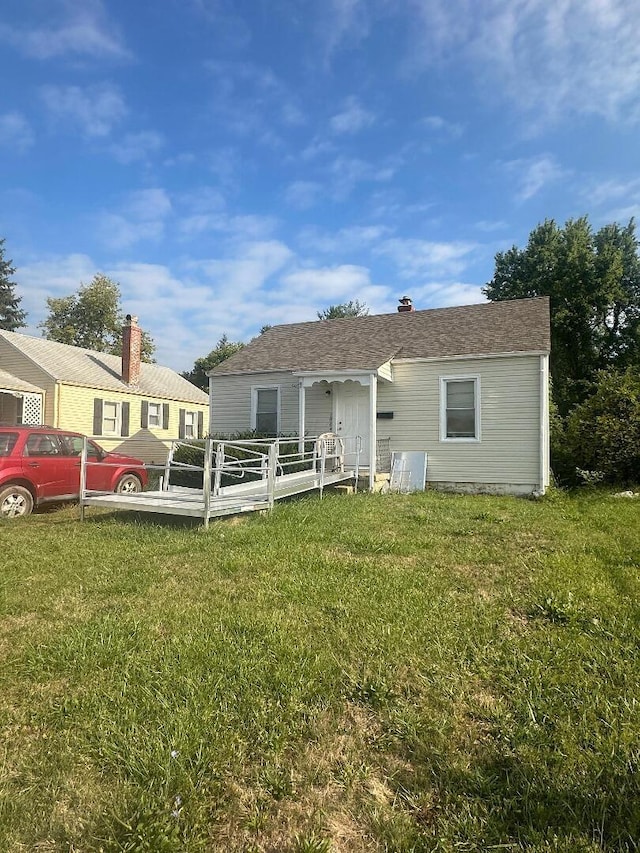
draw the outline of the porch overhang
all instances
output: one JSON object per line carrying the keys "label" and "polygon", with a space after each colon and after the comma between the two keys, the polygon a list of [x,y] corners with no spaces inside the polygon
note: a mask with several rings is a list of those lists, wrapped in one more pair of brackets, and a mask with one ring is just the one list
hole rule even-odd
{"label": "porch overhang", "polygon": [[353,369],[302,371],[294,371],[293,375],[298,378],[299,388],[299,440],[301,450],[304,442],[305,423],[306,389],[320,383],[339,383],[354,382],[369,389],[369,450],[367,462],[369,470],[370,489],[373,490],[376,468],[376,432],[377,388],[380,381],[393,382],[393,372],[391,362],[387,361],[376,369],[368,370]]}
{"label": "porch overhang", "polygon": [[44,390],[4,371],[0,370],[0,424],[6,425],[29,424],[36,425],[42,423]]}
{"label": "porch overhang", "polygon": [[294,371],[293,375],[299,379],[300,387],[309,388],[318,383],[323,382],[331,383],[335,382],[340,383],[350,381],[356,382],[363,386],[371,386],[372,378],[393,383],[393,372],[390,360],[389,361],[374,370],[349,369],[333,370]]}

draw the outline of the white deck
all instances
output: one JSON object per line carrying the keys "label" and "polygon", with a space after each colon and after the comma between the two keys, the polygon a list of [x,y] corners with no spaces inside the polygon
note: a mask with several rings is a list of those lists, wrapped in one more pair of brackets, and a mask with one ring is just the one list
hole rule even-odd
{"label": "white deck", "polygon": [[[175,487],[160,491],[150,491],[128,494],[118,494],[107,492],[86,491],[82,502],[84,506],[97,506],[111,509],[195,517],[207,521],[211,518],[266,509],[270,507],[267,479],[265,479],[222,487],[217,495],[210,498],[209,511],[207,515],[203,490]],[[275,476],[273,495],[274,500],[318,489],[354,478],[354,471],[347,470],[322,474],[314,471],[305,471]]]}

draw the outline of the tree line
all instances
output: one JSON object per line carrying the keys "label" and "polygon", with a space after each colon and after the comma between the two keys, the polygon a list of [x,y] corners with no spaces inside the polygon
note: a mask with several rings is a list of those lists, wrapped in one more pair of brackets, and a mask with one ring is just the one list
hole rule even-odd
{"label": "tree line", "polygon": [[[552,460],[554,471],[561,481],[574,482],[578,476],[587,481],[606,480],[640,482],[640,254],[634,219],[624,226],[614,222],[594,231],[586,216],[568,220],[562,227],[549,218],[532,230],[524,248],[515,247],[496,253],[494,275],[482,290],[490,301],[541,296],[551,298]],[[47,298],[48,316],[39,326],[48,339],[120,355],[123,319],[119,284],[99,273],[92,281],[67,297]],[[21,298],[15,294],[14,265],[5,256],[5,240],[0,238],[0,328],[13,331],[25,326],[26,313],[20,307]],[[196,360],[192,369],[181,375],[206,391],[208,387],[207,372],[243,347],[242,341],[231,341],[225,333],[209,353]],[[319,320],[368,314],[367,306],[355,299],[342,304],[332,305],[317,314]],[[153,339],[144,332],[142,358],[152,362],[155,349]]]}
{"label": "tree line", "polygon": [[557,477],[565,482],[608,480],[622,482],[640,482],[640,254],[633,218],[625,227],[613,222],[594,232],[586,216],[559,225],[553,220],[546,220],[531,232],[526,246],[496,253],[494,277],[483,288],[489,300],[544,296],[550,297],[551,333],[550,369],[552,384],[552,466]]}

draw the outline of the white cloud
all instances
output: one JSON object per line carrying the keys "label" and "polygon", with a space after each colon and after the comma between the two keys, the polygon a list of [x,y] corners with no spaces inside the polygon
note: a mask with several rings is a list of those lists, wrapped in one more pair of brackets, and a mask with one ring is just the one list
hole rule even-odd
{"label": "white cloud", "polygon": [[313,269],[299,269],[284,276],[282,280],[289,298],[298,298],[302,297],[306,300],[315,296],[326,301],[340,300],[350,294],[358,292],[371,284],[368,269],[360,266],[346,264],[337,266]]}
{"label": "white cloud", "polygon": [[419,279],[428,276],[458,276],[469,264],[469,255],[477,248],[475,244],[458,241],[448,242],[439,242],[416,239],[392,238],[381,243],[374,249],[374,253],[388,257],[395,263],[402,278],[409,279]]}
{"label": "white cloud", "polygon": [[486,233],[495,231],[502,230],[507,227],[507,223],[502,220],[481,220],[475,223],[475,228],[481,231]]}
{"label": "white cloud", "polygon": [[293,257],[291,250],[282,242],[273,240],[239,244],[231,257],[210,259],[191,262],[190,268],[205,274],[210,283],[223,293],[230,305],[236,299],[243,296],[248,296],[259,301],[259,293],[268,279],[281,270]]}
{"label": "white cloud", "polygon": [[360,252],[364,249],[369,250],[391,234],[393,229],[384,225],[368,225],[364,226],[349,226],[332,233],[323,231],[314,226],[303,228],[299,236],[299,242],[305,249],[333,255],[346,255]]}
{"label": "white cloud", "polygon": [[110,146],[110,150],[117,161],[123,164],[127,165],[137,162],[146,160],[153,154],[159,151],[164,144],[164,137],[159,133],[152,131],[144,131],[136,133],[128,133],[119,141]]}
{"label": "white cloud", "polygon": [[599,205],[607,204],[627,199],[640,199],[640,178],[634,178],[626,180],[615,179],[603,181],[593,184],[585,189],[583,194],[585,198],[590,204]]}
{"label": "white cloud", "polygon": [[329,166],[331,181],[330,193],[335,200],[342,200],[348,197],[357,185],[364,182],[387,182],[394,176],[396,169],[393,164],[376,165],[356,157],[350,157],[340,154]]}
{"label": "white cloud", "polygon": [[0,39],[9,43],[26,56],[42,60],[65,56],[81,56],[85,58],[122,60],[131,58],[118,31],[108,20],[103,3],[98,0],[82,0],[82,2],[48,2],[46,11],[47,16],[54,21],[47,26],[29,28],[0,24]]}
{"label": "white cloud", "polygon": [[431,115],[424,118],[422,122],[428,129],[451,138],[457,138],[461,136],[463,132],[463,127],[460,123],[452,122],[438,115]]}
{"label": "white cloud", "polygon": [[362,0],[328,0],[320,5],[321,15],[318,25],[318,35],[323,46],[324,64],[328,67],[335,52],[344,45],[352,46],[366,38],[369,32],[370,25],[369,6]]}
{"label": "white cloud", "polygon": [[323,192],[323,187],[319,182],[299,180],[293,182],[286,188],[284,196],[286,203],[293,208],[300,210],[305,210],[309,209],[317,204],[321,197]]}
{"label": "white cloud", "polygon": [[501,91],[520,109],[526,111],[533,123],[562,119],[571,114],[592,114],[611,120],[637,120],[640,116],[640,40],[636,37],[640,27],[640,4],[626,0],[564,0],[554,3],[544,0],[487,0],[473,4],[466,0],[407,0],[406,7],[410,12],[414,45],[410,60],[413,69],[436,63],[466,68],[493,99]]}
{"label": "white cloud", "polygon": [[445,307],[474,304],[486,302],[486,297],[482,294],[480,285],[455,281],[453,282],[430,282],[424,285],[412,288],[411,296],[417,309],[429,307]]}
{"label": "white cloud", "polygon": [[126,104],[120,90],[112,84],[105,83],[88,87],[47,85],[41,88],[41,96],[48,111],[55,121],[66,126],[70,123],[76,127],[87,137],[95,138],[108,136],[112,130],[127,114]]}
{"label": "white cloud", "polygon": [[0,115],[0,146],[22,153],[32,146],[34,142],[34,135],[31,126],[25,117],[20,112],[10,112]]}
{"label": "white cloud", "polygon": [[16,279],[20,284],[21,305],[27,313],[28,327],[25,332],[39,337],[41,333],[36,325],[46,317],[46,298],[66,296],[76,291],[82,282],[88,283],[97,271],[90,257],[83,254],[72,254],[67,256],[50,256],[33,260],[18,267]]}
{"label": "white cloud", "polygon": [[226,130],[242,136],[252,136],[254,140],[271,147],[279,147],[283,143],[274,128],[276,124],[286,127],[303,125],[306,120],[300,104],[289,88],[271,69],[252,62],[230,61],[207,61],[204,66],[214,80],[213,105],[219,120],[223,120]]}
{"label": "white cloud", "polygon": [[151,188],[132,192],[128,195],[119,211],[115,212],[105,211],[97,216],[98,236],[106,246],[118,250],[126,249],[141,241],[150,240],[159,240],[164,234],[166,220],[172,211],[171,199],[163,188]]}
{"label": "white cloud", "polygon": [[517,197],[520,201],[526,201],[536,195],[548,185],[561,179],[566,173],[560,166],[554,157],[550,155],[541,155],[536,157],[512,160],[504,164],[510,174],[514,175],[518,186]]}
{"label": "white cloud", "polygon": [[351,96],[345,100],[342,110],[334,115],[329,122],[331,130],[336,134],[354,134],[372,125],[375,121],[375,117],[373,113],[365,109],[355,97]]}

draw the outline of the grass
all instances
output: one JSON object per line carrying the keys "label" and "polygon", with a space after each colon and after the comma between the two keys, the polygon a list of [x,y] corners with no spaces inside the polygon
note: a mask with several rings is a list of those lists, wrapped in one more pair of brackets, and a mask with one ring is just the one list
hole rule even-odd
{"label": "grass", "polygon": [[207,533],[191,525],[90,511],[83,525],[72,508],[0,525],[0,848],[4,851],[287,851],[305,853],[340,851],[635,851],[640,849],[640,720],[639,689],[640,508],[637,502],[596,493],[552,496],[540,501],[430,494],[310,498],[279,505],[271,515],[215,522]]}

